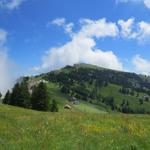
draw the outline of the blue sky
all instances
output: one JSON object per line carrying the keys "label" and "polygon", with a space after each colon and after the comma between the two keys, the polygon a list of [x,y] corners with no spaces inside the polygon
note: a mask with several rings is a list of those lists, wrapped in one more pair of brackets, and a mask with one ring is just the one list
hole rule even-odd
{"label": "blue sky", "polygon": [[85,0],[16,0],[0,0],[0,64],[0,72],[3,72],[0,78],[0,82],[8,81],[13,75],[17,76],[27,74],[33,74],[41,72],[44,72],[62,67],[68,64],[73,65],[71,64],[82,62],[95,64],[103,67],[126,71],[130,71],[139,73],[150,74],[150,29],[150,0]]}

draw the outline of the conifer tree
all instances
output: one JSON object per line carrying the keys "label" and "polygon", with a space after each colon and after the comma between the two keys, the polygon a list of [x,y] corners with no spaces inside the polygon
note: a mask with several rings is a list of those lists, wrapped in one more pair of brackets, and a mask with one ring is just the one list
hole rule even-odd
{"label": "conifer tree", "polygon": [[36,110],[46,111],[50,110],[50,104],[48,91],[47,89],[47,85],[45,83],[41,82],[40,84],[39,82],[39,85],[33,89],[32,96],[31,100],[32,108]]}
{"label": "conifer tree", "polygon": [[16,83],[12,91],[11,97],[10,100],[10,104],[13,105],[22,107],[29,108],[30,106],[30,94],[28,90],[27,83],[23,81],[23,82],[19,84],[20,83]]}
{"label": "conifer tree", "polygon": [[0,91],[0,100],[1,102],[2,95]]}
{"label": "conifer tree", "polygon": [[4,105],[5,104],[10,104],[11,96],[11,94],[9,90],[6,92],[4,99],[3,100]]}
{"label": "conifer tree", "polygon": [[20,86],[20,106],[27,108],[30,108],[31,104],[30,97],[30,95],[27,84],[25,81],[21,83]]}
{"label": "conifer tree", "polygon": [[51,105],[50,111],[53,112],[58,112],[58,108],[57,103],[55,99],[53,99]]}
{"label": "conifer tree", "polygon": [[12,92],[10,100],[10,105],[19,106],[20,96],[20,88],[19,83],[16,83],[12,90]]}

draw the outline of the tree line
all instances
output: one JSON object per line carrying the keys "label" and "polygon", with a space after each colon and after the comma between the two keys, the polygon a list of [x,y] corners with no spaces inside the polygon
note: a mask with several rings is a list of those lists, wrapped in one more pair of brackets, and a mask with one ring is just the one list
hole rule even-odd
{"label": "tree line", "polygon": [[16,83],[11,92],[10,93],[9,89],[2,100],[3,103],[5,104],[27,108],[41,111],[45,111],[58,112],[58,107],[57,103],[55,99],[51,100],[50,101],[50,97],[46,83],[41,82],[36,86],[34,86],[34,87],[31,93],[30,93],[28,88],[28,84],[26,80],[24,80],[20,83]]}

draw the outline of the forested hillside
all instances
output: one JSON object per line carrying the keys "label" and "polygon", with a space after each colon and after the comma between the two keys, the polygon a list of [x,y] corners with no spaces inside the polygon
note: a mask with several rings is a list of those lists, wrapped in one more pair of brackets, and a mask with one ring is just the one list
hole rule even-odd
{"label": "forested hillside", "polygon": [[77,64],[73,66],[66,66],[65,68],[47,73],[36,77],[37,78],[41,78],[49,82],[52,82],[58,84],[61,91],[63,93],[71,97],[75,97],[78,99],[86,101],[90,103],[96,104],[104,107],[104,108],[125,113],[150,113],[150,104],[149,100],[150,92],[150,77],[136,74],[135,73],[121,72],[98,67],[96,66],[85,64]]}
{"label": "forested hillside", "polygon": [[[150,114],[150,77],[136,74],[135,73],[121,72],[98,67],[96,66],[85,64],[77,64],[73,66],[67,66],[59,70],[58,70],[32,77],[23,77],[13,88],[11,94],[8,90],[2,103],[33,109],[47,111],[58,111],[57,103],[63,104],[63,106],[73,98],[79,102],[85,102],[92,105],[97,106],[108,112],[136,113],[137,114]],[[61,100],[65,98],[65,103]]]}

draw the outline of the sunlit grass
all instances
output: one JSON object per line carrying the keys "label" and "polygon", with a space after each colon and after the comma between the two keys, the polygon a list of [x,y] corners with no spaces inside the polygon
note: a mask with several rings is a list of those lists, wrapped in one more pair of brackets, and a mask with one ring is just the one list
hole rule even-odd
{"label": "sunlit grass", "polygon": [[89,113],[74,111],[65,111],[57,113],[45,112],[39,112],[30,110],[22,109],[15,107],[0,105],[0,141],[1,149],[12,149],[16,150],[25,149],[31,150],[38,149],[50,150],[48,149],[67,150],[91,150],[96,149],[105,150],[109,149],[110,150],[122,149],[124,150],[128,149],[129,150],[135,148],[141,150],[145,150],[150,148],[150,117],[146,115],[133,115],[111,114],[105,114]]}
{"label": "sunlit grass", "polygon": [[98,106],[89,104],[84,102],[80,102],[79,104],[73,106],[76,108],[76,109],[82,112],[89,113],[99,113],[97,114],[101,113],[99,114],[103,113],[107,113],[108,112],[101,110],[103,109]]}

